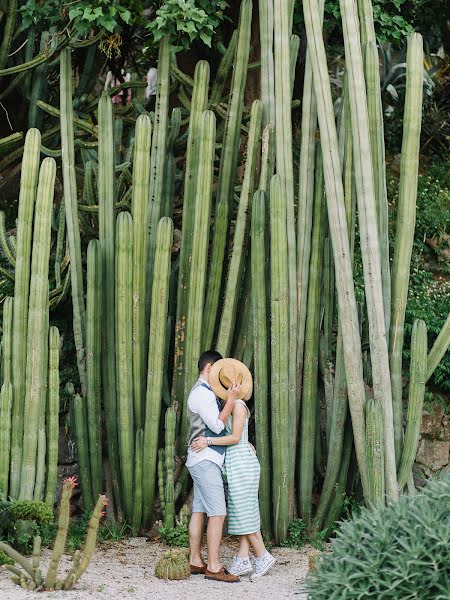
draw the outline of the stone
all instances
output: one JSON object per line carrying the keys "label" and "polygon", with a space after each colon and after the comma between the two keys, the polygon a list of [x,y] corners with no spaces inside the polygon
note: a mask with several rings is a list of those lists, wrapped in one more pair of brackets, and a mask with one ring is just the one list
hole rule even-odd
{"label": "stone", "polygon": [[441,424],[443,417],[444,413],[442,407],[435,404],[431,411],[425,410],[423,412],[420,433],[432,438],[439,438],[441,431]]}
{"label": "stone", "polygon": [[449,463],[450,441],[441,441],[424,438],[419,442],[419,446],[417,454],[416,461],[430,468],[431,470],[436,471],[447,465]]}
{"label": "stone", "polygon": [[439,437],[441,438],[439,439],[446,441],[450,441],[450,419],[447,417],[445,417],[442,423],[441,433]]}

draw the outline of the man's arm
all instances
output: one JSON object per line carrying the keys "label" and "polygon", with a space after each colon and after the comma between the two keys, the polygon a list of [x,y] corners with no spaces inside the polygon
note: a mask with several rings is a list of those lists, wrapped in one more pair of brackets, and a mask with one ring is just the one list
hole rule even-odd
{"label": "man's arm", "polygon": [[[205,395],[208,394],[208,398],[200,399],[197,404],[195,410],[202,420],[212,432],[219,434],[225,429],[225,421],[220,417],[225,410],[225,406],[220,415],[214,395],[205,391]],[[232,407],[231,410],[227,410],[228,414],[228,418],[231,413]]]}

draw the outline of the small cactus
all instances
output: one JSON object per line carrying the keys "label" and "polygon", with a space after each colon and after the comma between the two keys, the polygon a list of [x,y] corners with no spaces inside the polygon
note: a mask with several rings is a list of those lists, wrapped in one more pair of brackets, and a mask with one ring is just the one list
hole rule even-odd
{"label": "small cactus", "polygon": [[156,565],[155,574],[159,579],[178,580],[186,579],[190,577],[190,569],[187,550],[171,550],[164,553],[163,555]]}

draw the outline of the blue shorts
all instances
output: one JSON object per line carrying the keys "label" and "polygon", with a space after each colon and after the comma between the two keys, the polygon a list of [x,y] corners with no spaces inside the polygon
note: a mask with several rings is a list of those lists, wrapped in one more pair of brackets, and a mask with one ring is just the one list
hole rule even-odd
{"label": "blue shorts", "polygon": [[188,468],[194,483],[194,491],[192,507],[192,512],[205,513],[208,517],[217,516],[226,516],[226,508],[224,488],[222,476],[222,472],[219,466],[213,462],[208,460],[204,460]]}

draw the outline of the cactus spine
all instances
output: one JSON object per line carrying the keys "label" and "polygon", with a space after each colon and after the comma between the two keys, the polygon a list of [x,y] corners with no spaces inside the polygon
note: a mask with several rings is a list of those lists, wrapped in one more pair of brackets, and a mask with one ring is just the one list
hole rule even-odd
{"label": "cactus spine", "polygon": [[45,498],[45,502],[53,508],[55,492],[57,481],[58,448],[59,430],[59,332],[57,328],[52,325],[49,332],[49,355],[48,378],[47,417],[47,474]]}
{"label": "cactus spine", "polygon": [[254,339],[254,389],[256,433],[256,445],[261,468],[259,493],[262,527],[263,531],[269,534],[271,530],[271,499],[270,438],[268,360],[267,301],[266,278],[265,234],[266,224],[265,212],[266,208],[266,194],[261,191],[257,191],[254,196],[252,206],[251,239],[251,271],[252,291],[251,295],[252,309],[252,328]]}
{"label": "cactus spine", "polygon": [[10,443],[12,407],[12,385],[9,380],[5,380],[1,388],[0,395],[0,421],[1,425],[0,432],[0,490],[6,497],[8,494],[8,487],[10,464]]}
{"label": "cactus spine", "polygon": [[167,217],[163,217],[158,226],[152,293],[150,323],[150,347],[148,357],[147,386],[146,395],[146,412],[144,438],[143,476],[143,523],[148,525],[151,515],[155,491],[155,482],[159,433],[159,426],[164,370],[165,340],[169,294],[171,253],[173,238],[173,221]]}
{"label": "cactus spine", "polygon": [[99,164],[98,175],[99,219],[99,238],[102,255],[103,301],[103,316],[104,322],[102,348],[102,379],[105,409],[108,450],[115,504],[120,510],[121,504],[121,499],[119,479],[119,467],[118,448],[116,381],[115,346],[115,235],[114,231],[115,223],[114,194],[114,158],[111,150],[114,146],[113,141],[113,112],[111,99],[104,92],[99,101]]}
{"label": "cactus spine", "polygon": [[412,469],[416,454],[419,440],[425,390],[427,363],[427,329],[423,320],[415,320],[413,327],[411,341],[411,354],[408,408],[406,422],[406,427],[402,454],[398,472],[398,485],[400,490],[405,486],[412,473]]}
{"label": "cactus spine", "polygon": [[39,426],[39,419],[41,411],[45,410],[45,398],[47,379],[48,313],[48,283],[51,225],[51,219],[56,171],[56,164],[53,158],[45,158],[40,169],[34,226],[33,245],[30,285],[30,296],[28,318],[27,360],[23,425],[23,440],[22,471],[19,496],[23,499],[32,499],[36,476],[38,443],[36,432]]}
{"label": "cactus spine", "polygon": [[316,155],[315,168],[315,180],[313,222],[307,309],[307,319],[305,333],[305,357],[303,373],[303,392],[301,414],[299,481],[300,507],[302,518],[308,526],[310,522],[312,506],[311,501],[313,485],[314,465],[314,448],[316,432],[317,391],[320,315],[320,302],[324,246],[325,224],[325,217],[323,203],[323,169],[320,148],[318,147]]}
{"label": "cactus spine", "polygon": [[[199,61],[195,69],[189,126],[189,133],[187,143],[183,202],[182,233],[178,282],[176,319],[174,367],[172,398],[184,409],[184,391],[186,328],[189,289],[188,288],[192,255],[193,233],[196,191],[196,187],[199,180],[198,176],[202,115],[207,106],[209,75],[209,64],[205,61]],[[181,418],[185,418],[182,413]]]}
{"label": "cactus spine", "polygon": [[289,293],[289,283],[287,251],[287,214],[286,197],[280,175],[274,175],[271,180],[270,193],[270,267],[271,339],[271,359],[272,436],[277,442],[272,446],[273,462],[272,479],[273,487],[274,527],[275,540],[283,540],[286,536],[289,523],[289,502],[287,484],[290,465],[288,436],[284,436],[282,432],[289,432],[289,416],[288,395],[289,375],[286,368],[289,357]]}
{"label": "cactus spine", "polygon": [[74,134],[73,123],[72,90],[72,70],[70,49],[66,48],[60,53],[60,120],[64,195],[65,209],[70,256],[71,281],[73,312],[73,327],[77,358],[77,362],[83,397],[86,393],[85,352],[85,310],[83,286],[81,247],[78,213],[78,206],[75,167]]}
{"label": "cactus spine", "polygon": [[135,424],[137,428],[143,426],[144,394],[144,376],[146,341],[146,325],[145,321],[146,307],[146,275],[145,268],[148,250],[148,200],[150,172],[151,121],[149,115],[141,115],[136,122],[136,129],[134,149],[132,194],[133,236],[133,321],[132,326],[133,348],[133,377],[134,411]]}
{"label": "cactus spine", "polygon": [[34,208],[39,169],[39,153],[41,138],[39,131],[31,128],[26,135],[22,164],[16,244],[16,259],[13,320],[12,358],[14,366],[12,375],[13,391],[12,426],[11,435],[11,466],[10,495],[14,498],[18,498],[21,482],[22,447],[23,441],[25,384],[26,374],[27,348],[28,309],[30,278],[32,229]]}
{"label": "cactus spine", "polygon": [[369,504],[374,505],[384,504],[385,498],[384,440],[383,439],[383,416],[381,403],[375,399],[368,399],[366,406],[366,427],[367,449],[367,465],[368,485],[369,495],[368,500]]}
{"label": "cactus spine", "polygon": [[[262,109],[262,104],[259,100],[255,100],[252,105],[244,179],[240,199],[233,241],[233,249],[229,267],[218,337],[217,350],[224,356],[228,356],[231,348],[233,332],[235,328],[236,314],[243,277],[246,248],[249,226],[248,222],[251,208],[251,203],[261,127]],[[212,264],[213,269],[217,266]]]}
{"label": "cactus spine", "polygon": [[422,36],[413,33],[408,42],[406,77],[406,89],[399,191],[396,234],[392,272],[392,292],[390,350],[390,361],[393,396],[396,452],[398,464],[401,456],[402,426],[402,354],[404,335],[404,321],[406,308],[415,223],[420,136],[422,118],[423,74],[423,59]]}
{"label": "cactus spine", "polygon": [[195,270],[191,269],[188,289],[189,293],[186,329],[184,399],[181,428],[180,444],[183,452],[186,450],[188,417],[187,412],[187,396],[196,379],[197,371],[197,361],[201,351],[202,319],[204,301],[209,238],[209,231],[214,160],[215,136],[215,115],[210,111],[206,111],[202,114],[201,123],[201,134],[202,144],[200,148],[198,183],[196,191],[192,253],[192,264],[196,266]]}
{"label": "cactus spine", "polygon": [[176,413],[173,407],[169,407],[166,412],[165,419],[165,469],[166,473],[165,484],[165,506],[164,525],[167,527],[173,527],[175,523],[174,485],[174,466],[175,444]]}
{"label": "cactus spine", "polygon": [[102,257],[100,244],[99,240],[91,240],[88,246],[87,255],[87,299],[86,322],[86,353],[87,387],[86,405],[87,411],[87,432],[89,444],[89,455],[93,499],[97,497],[102,491],[102,456],[101,433],[101,359],[102,290],[103,286],[102,269]]}

